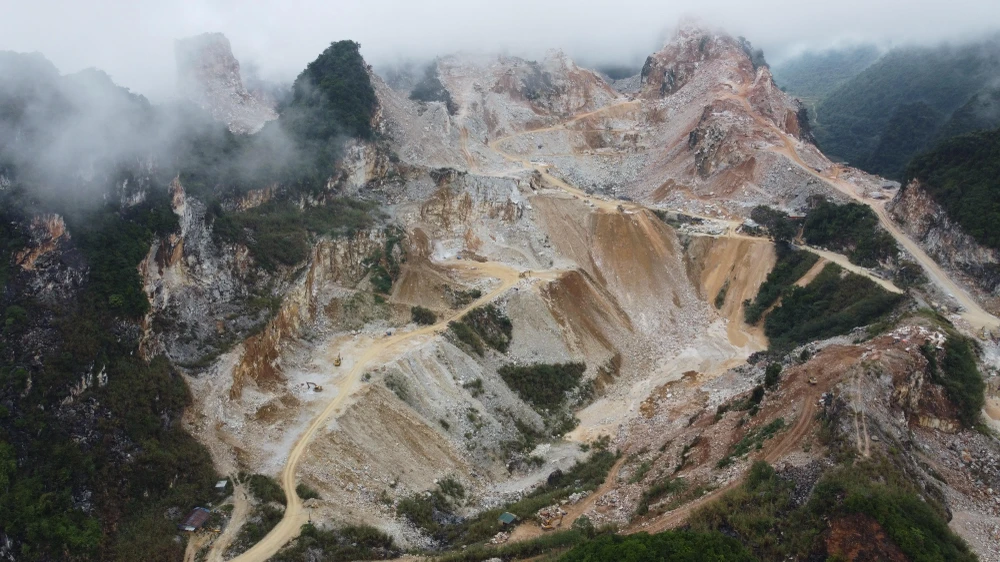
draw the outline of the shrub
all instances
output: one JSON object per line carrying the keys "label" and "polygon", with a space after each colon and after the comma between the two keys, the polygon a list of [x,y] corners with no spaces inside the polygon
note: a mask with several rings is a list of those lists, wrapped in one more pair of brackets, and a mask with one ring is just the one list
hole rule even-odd
{"label": "shrub", "polygon": [[460,342],[464,344],[479,356],[483,356],[485,352],[485,347],[482,341],[473,329],[462,321],[452,321],[448,323],[451,332],[456,338]]}
{"label": "shrub", "polygon": [[785,213],[762,205],[754,208],[751,212],[751,219],[764,227],[774,240],[778,242],[788,242],[794,239],[798,232],[799,228],[798,224]]}
{"label": "shrub", "polygon": [[749,431],[739,442],[735,444],[730,452],[717,463],[717,468],[723,468],[730,465],[735,459],[743,456],[754,450],[758,450],[762,448],[764,442],[772,437],[779,431],[785,427],[785,423],[783,418],[777,418],[766,425],[755,430]]}
{"label": "shrub", "polygon": [[782,365],[776,362],[769,364],[765,371],[764,386],[767,388],[773,388],[779,381],[780,375],[782,371]]}
{"label": "shrub", "polygon": [[463,322],[473,329],[484,342],[494,349],[502,353],[507,352],[512,336],[512,324],[509,318],[495,305],[489,304],[474,309],[464,316]]}
{"label": "shrub", "polygon": [[320,497],[318,492],[307,485],[303,483],[299,483],[296,487],[296,494],[303,500],[315,499],[319,499]]}
{"label": "shrub", "polygon": [[300,534],[293,543],[283,549],[271,559],[275,562],[304,562],[314,560],[383,560],[399,557],[401,551],[392,538],[375,528],[367,525],[353,525],[327,530],[319,529],[310,523],[302,526]]}
{"label": "shrub", "polygon": [[942,360],[938,363],[936,350],[929,345],[922,347],[922,351],[929,361],[929,366],[934,381],[944,387],[950,400],[954,403],[959,412],[959,420],[967,427],[973,427],[980,421],[981,411],[985,403],[985,384],[979,371],[973,342],[967,338],[956,333],[951,333],[946,342]]}
{"label": "shrub", "polygon": [[538,364],[526,366],[506,365],[500,368],[498,372],[508,386],[513,390],[524,400],[539,409],[555,409],[563,404],[568,393],[579,385],[586,367],[585,363],[566,363],[562,364]]}
{"label": "shrub", "polygon": [[411,317],[413,322],[422,325],[432,325],[437,321],[437,317],[435,313],[429,309],[419,306],[413,306],[411,309]]}
{"label": "shrub", "polygon": [[285,505],[286,501],[285,494],[280,485],[272,478],[268,476],[260,474],[253,474],[246,481],[251,492],[257,500],[263,503],[268,503],[273,502]]}

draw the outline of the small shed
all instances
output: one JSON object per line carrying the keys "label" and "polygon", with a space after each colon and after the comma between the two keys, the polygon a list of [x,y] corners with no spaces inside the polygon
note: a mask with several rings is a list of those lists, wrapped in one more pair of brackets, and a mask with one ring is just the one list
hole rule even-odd
{"label": "small shed", "polygon": [[513,514],[508,512],[504,512],[499,516],[498,521],[503,525],[510,525],[517,521],[517,516]]}
{"label": "small shed", "polygon": [[215,486],[215,488],[216,492],[220,493],[224,493],[226,490],[228,484],[228,480],[219,480]]}
{"label": "small shed", "polygon": [[196,507],[189,514],[178,526],[180,530],[188,532],[193,532],[199,529],[209,519],[210,513],[208,509],[201,507]]}

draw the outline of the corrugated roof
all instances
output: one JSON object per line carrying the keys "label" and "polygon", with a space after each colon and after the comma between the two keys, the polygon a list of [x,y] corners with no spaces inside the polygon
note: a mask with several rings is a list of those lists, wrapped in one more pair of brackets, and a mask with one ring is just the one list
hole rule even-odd
{"label": "corrugated roof", "polygon": [[508,512],[505,512],[499,516],[499,521],[504,524],[510,524],[516,521],[517,517],[513,514]]}
{"label": "corrugated roof", "polygon": [[183,530],[191,531],[196,530],[202,526],[208,519],[210,515],[210,511],[208,509],[201,507],[195,507],[179,526]]}

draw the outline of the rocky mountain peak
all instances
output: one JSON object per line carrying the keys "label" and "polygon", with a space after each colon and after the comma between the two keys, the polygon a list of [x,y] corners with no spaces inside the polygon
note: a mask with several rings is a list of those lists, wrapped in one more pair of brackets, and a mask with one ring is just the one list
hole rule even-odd
{"label": "rocky mountain peak", "polygon": [[249,134],[260,130],[266,122],[278,118],[273,105],[263,94],[248,91],[243,82],[239,62],[233,54],[229,40],[222,33],[207,33],[176,41],[175,48],[180,94],[211,113],[215,119],[226,123],[232,133]]}

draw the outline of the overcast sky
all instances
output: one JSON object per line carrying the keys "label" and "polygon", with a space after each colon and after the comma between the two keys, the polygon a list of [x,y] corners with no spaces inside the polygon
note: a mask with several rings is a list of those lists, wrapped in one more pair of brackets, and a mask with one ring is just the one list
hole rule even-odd
{"label": "overcast sky", "polygon": [[360,42],[367,61],[377,65],[404,58],[425,58],[460,50],[498,51],[538,58],[548,48],[561,47],[575,58],[594,63],[639,61],[659,47],[682,17],[691,17],[749,39],[773,62],[799,49],[868,40],[884,45],[974,38],[1000,28],[1000,0],[502,0],[287,0],[283,1],[239,0],[0,0],[0,50],[42,51],[64,74],[92,66],[107,71],[118,83],[156,100],[169,96],[174,84],[173,39],[208,31],[225,32],[243,66],[253,62],[267,79],[290,80],[332,41],[349,38]]}

